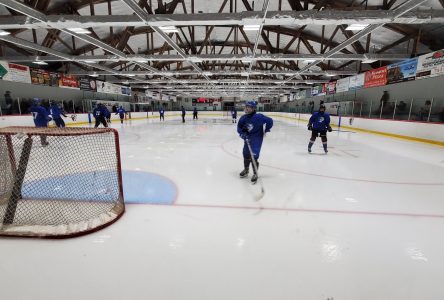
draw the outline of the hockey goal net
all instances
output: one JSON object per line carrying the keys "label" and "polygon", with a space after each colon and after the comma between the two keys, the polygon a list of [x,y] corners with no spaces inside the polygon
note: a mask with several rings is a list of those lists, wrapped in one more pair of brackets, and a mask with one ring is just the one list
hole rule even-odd
{"label": "hockey goal net", "polygon": [[71,237],[95,231],[116,221],[124,213],[124,205],[118,134],[114,129],[64,128],[5,127],[0,129],[0,235],[39,237]]}

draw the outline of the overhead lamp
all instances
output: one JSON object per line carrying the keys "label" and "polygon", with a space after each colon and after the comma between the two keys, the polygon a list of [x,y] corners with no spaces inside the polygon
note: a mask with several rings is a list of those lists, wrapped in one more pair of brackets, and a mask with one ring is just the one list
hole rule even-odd
{"label": "overhead lamp", "polygon": [[140,58],[136,58],[135,61],[139,63],[147,63],[148,61],[148,60]]}
{"label": "overhead lamp", "polygon": [[179,32],[177,28],[178,27],[172,26],[160,26],[159,29],[166,33],[177,33]]}
{"label": "overhead lamp", "polygon": [[38,61],[34,61],[33,64],[42,65],[47,65],[49,64],[44,61],[36,60]]}
{"label": "overhead lamp", "polygon": [[135,76],[135,74],[126,74],[125,76],[131,77]]}
{"label": "overhead lamp", "polygon": [[197,63],[199,63],[203,62],[203,59],[196,57],[189,57],[189,61]]}
{"label": "overhead lamp", "polygon": [[2,30],[0,30],[0,36],[6,36],[12,34],[10,32]]}
{"label": "overhead lamp", "polygon": [[92,74],[88,75],[90,76],[93,77],[97,77],[100,76],[96,73]]}
{"label": "overhead lamp", "polygon": [[309,63],[315,62],[317,60],[313,59],[304,59],[304,62]]}
{"label": "overhead lamp", "polygon": [[259,30],[261,25],[255,24],[251,25],[243,25],[243,30],[246,31],[257,31]]}
{"label": "overhead lamp", "polygon": [[203,72],[203,75],[210,76],[214,75],[213,74],[212,72]]}
{"label": "overhead lamp", "polygon": [[82,62],[87,63],[97,63],[97,61],[91,60],[85,60]]}
{"label": "overhead lamp", "polygon": [[363,60],[360,62],[364,63],[368,64],[373,63],[377,61],[376,59],[367,59]]}
{"label": "overhead lamp", "polygon": [[79,34],[91,34],[91,31],[88,30],[84,28],[68,28],[69,31]]}
{"label": "overhead lamp", "polygon": [[349,24],[345,30],[352,31],[359,31],[364,29],[369,25],[367,24],[350,24],[350,26]]}

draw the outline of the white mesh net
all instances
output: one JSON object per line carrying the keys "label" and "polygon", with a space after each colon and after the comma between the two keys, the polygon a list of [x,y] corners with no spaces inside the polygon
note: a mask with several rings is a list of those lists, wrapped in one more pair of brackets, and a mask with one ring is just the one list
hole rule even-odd
{"label": "white mesh net", "polygon": [[51,237],[63,237],[79,235],[102,228],[118,219],[124,211],[118,135],[115,130],[108,128],[99,129],[79,128],[56,128],[9,127],[0,129],[0,235]]}

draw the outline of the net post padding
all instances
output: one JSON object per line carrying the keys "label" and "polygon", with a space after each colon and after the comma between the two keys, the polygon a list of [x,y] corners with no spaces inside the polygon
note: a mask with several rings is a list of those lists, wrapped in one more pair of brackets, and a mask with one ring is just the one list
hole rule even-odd
{"label": "net post padding", "polygon": [[0,130],[0,235],[7,236],[59,238],[73,237],[96,231],[113,223],[121,217],[125,210],[124,203],[118,131],[111,128],[62,128],[7,127]]}

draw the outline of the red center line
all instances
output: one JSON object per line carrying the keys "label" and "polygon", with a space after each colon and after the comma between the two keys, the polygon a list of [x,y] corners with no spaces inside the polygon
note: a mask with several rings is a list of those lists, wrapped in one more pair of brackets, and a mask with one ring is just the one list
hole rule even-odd
{"label": "red center line", "polygon": [[267,207],[257,206],[246,206],[224,205],[198,204],[194,204],[176,203],[172,205],[157,204],[149,203],[125,203],[131,205],[140,205],[161,206],[176,207],[205,208],[230,209],[252,210],[263,211],[293,212],[310,213],[321,213],[336,214],[359,215],[388,216],[403,217],[412,217],[435,218],[444,218],[444,215],[440,214],[422,214],[402,212],[395,212],[373,211],[354,211],[327,209],[292,208]]}

